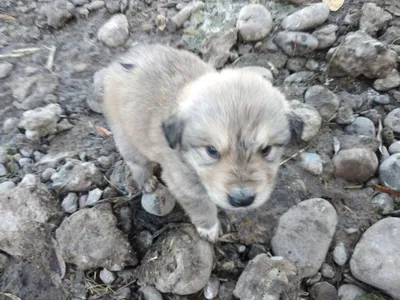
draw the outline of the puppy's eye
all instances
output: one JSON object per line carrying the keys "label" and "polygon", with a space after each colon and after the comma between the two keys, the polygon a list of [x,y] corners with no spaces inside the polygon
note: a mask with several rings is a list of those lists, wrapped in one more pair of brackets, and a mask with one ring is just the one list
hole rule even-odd
{"label": "puppy's eye", "polygon": [[220,158],[220,154],[216,149],[214,146],[208,146],[207,145],[206,150],[209,156],[215,159],[219,159]]}
{"label": "puppy's eye", "polygon": [[268,145],[269,146],[267,146],[261,150],[261,154],[265,157],[269,155],[271,151],[272,147]]}

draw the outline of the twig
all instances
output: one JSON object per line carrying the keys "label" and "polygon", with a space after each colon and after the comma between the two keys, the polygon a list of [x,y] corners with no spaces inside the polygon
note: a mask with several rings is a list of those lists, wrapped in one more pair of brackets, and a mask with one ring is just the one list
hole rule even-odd
{"label": "twig", "polygon": [[54,63],[54,59],[56,51],[56,46],[52,45],[54,46],[49,47],[45,47],[49,49],[49,55],[47,60],[46,67],[49,71],[52,71],[53,63]]}
{"label": "twig", "polygon": [[12,22],[16,22],[17,19],[9,15],[5,14],[0,14],[0,20],[8,21]]}
{"label": "twig", "polygon": [[103,177],[112,188],[116,190],[123,195],[126,195],[126,193],[117,187],[104,175]]}
{"label": "twig", "polygon": [[300,150],[296,153],[284,160],[279,164],[282,165],[294,158],[296,157],[303,152],[308,148],[308,146]]}
{"label": "twig", "polygon": [[0,54],[0,58],[16,58],[24,56],[29,55],[40,50],[42,48],[36,47],[34,48],[25,48],[12,50],[10,53],[2,54]]}

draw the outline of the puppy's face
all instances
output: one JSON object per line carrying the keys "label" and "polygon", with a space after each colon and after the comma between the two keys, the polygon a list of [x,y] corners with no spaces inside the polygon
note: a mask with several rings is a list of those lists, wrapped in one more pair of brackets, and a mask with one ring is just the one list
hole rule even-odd
{"label": "puppy's face", "polygon": [[283,148],[289,142],[291,135],[291,118],[287,103],[282,94],[268,82],[258,75],[238,70],[226,70],[219,73],[213,73],[205,75],[187,87],[181,94],[182,100],[176,113],[163,123],[163,129],[170,147],[177,150],[184,164],[196,172],[201,182],[207,191],[211,200],[220,207],[227,209],[254,208],[259,206],[267,200],[273,190]]}

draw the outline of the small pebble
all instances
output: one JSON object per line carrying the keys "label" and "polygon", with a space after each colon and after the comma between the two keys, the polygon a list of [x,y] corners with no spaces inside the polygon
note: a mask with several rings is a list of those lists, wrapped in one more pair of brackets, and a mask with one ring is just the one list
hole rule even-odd
{"label": "small pebble", "polygon": [[343,106],[338,109],[338,110],[335,122],[342,125],[345,125],[353,123],[355,120],[354,112],[353,111],[351,107],[347,106]]}
{"label": "small pebble", "polygon": [[101,156],[97,158],[97,164],[100,168],[104,169],[108,169],[111,168],[113,161],[113,159],[109,156]]}
{"label": "small pebble", "polygon": [[334,286],[327,282],[319,282],[312,286],[310,290],[310,294],[313,300],[339,300],[336,289]]}
{"label": "small pebble", "polygon": [[317,273],[313,276],[307,279],[307,284],[309,285],[313,285],[319,282],[322,278],[322,274],[319,272]]}
{"label": "small pebble", "polygon": [[264,253],[268,252],[267,251],[264,245],[258,244],[252,244],[250,247],[250,249],[248,255],[248,259],[251,260],[257,256],[258,255]]}
{"label": "small pebble", "polygon": [[307,89],[304,97],[305,99],[305,103],[311,105],[317,109],[321,116],[325,120],[329,120],[335,113],[339,109],[340,102],[339,98],[331,91],[325,87],[320,85],[316,85]]}
{"label": "small pebble", "polygon": [[300,31],[307,30],[314,28],[324,23],[327,19],[329,15],[330,11],[329,6],[324,3],[318,3],[316,4],[312,4],[300,10],[299,10],[288,16],[281,22],[281,27],[286,30]]}
{"label": "small pebble", "polygon": [[330,279],[334,278],[335,274],[335,272],[334,268],[330,265],[326,263],[324,263],[321,269],[321,274],[326,278]]}
{"label": "small pebble", "polygon": [[349,284],[344,284],[340,286],[338,290],[338,295],[340,300],[353,300],[357,299],[357,297],[367,294],[367,292],[358,286],[357,285]]}
{"label": "small pebble", "polygon": [[373,84],[373,86],[376,90],[381,91],[388,91],[397,87],[400,86],[400,76],[399,72],[395,69],[393,69],[385,78],[381,78],[376,80]]}
{"label": "small pebble", "polygon": [[0,192],[8,192],[16,186],[14,182],[12,181],[5,181],[1,183],[0,184]]}
{"label": "small pebble", "polygon": [[300,165],[309,172],[313,175],[318,176],[322,174],[323,172],[323,164],[320,156],[316,153],[301,153],[300,156]]}
{"label": "small pebble", "polygon": [[316,37],[318,41],[318,49],[324,49],[330,47],[336,40],[336,33],[339,27],[335,24],[329,24],[327,25],[322,27],[316,30],[311,34]]}
{"label": "small pebble", "polygon": [[68,193],[68,194],[63,200],[61,204],[62,209],[67,213],[72,214],[77,211],[78,207],[78,196],[74,193],[70,192],[72,193]]}
{"label": "small pebble", "polygon": [[103,193],[103,190],[96,188],[96,189],[89,191],[87,200],[86,201],[86,205],[89,206],[93,206],[95,204],[100,200]]}
{"label": "small pebble", "polygon": [[12,118],[7,118],[3,124],[3,130],[6,135],[15,129],[16,129],[19,122],[19,119],[14,117],[10,117]]}
{"label": "small pebble", "polygon": [[219,279],[211,277],[208,282],[204,288],[204,297],[209,300],[213,299],[217,297],[220,285]]}
{"label": "small pebble", "polygon": [[239,13],[237,21],[236,26],[242,39],[246,42],[254,42],[259,41],[265,38],[271,30],[273,26],[273,22],[271,14],[263,5],[259,4],[248,4],[241,9]]}
{"label": "small pebble", "polygon": [[368,90],[362,93],[361,96],[364,103],[373,104],[371,103],[381,104],[385,105],[390,103],[390,99],[388,94],[382,94],[372,89],[368,89]]}
{"label": "small pebble", "polygon": [[400,141],[397,141],[395,142],[390,145],[388,150],[390,154],[400,153]]}
{"label": "small pebble", "polygon": [[2,62],[4,63],[0,63],[0,79],[3,79],[7,77],[10,73],[13,68],[13,64],[12,64],[8,62]]}
{"label": "small pebble", "polygon": [[22,167],[26,166],[31,165],[33,164],[33,160],[29,158],[25,157],[24,157],[22,158],[18,161],[18,162],[21,167]]}
{"label": "small pebble", "polygon": [[115,281],[116,277],[114,273],[106,269],[102,269],[104,270],[101,270],[99,276],[101,280],[104,284],[110,285],[111,284]]}
{"label": "small pebble", "polygon": [[110,47],[116,47],[120,46],[125,43],[129,35],[129,24],[126,16],[122,14],[116,14],[111,17],[99,30],[97,34],[97,38],[105,44]]}
{"label": "small pebble", "polygon": [[400,154],[393,154],[388,158],[383,161],[379,168],[379,176],[381,184],[393,190],[398,191],[400,190]]}
{"label": "small pebble", "polygon": [[400,108],[395,108],[397,109],[392,110],[386,117],[384,121],[384,126],[389,128],[394,131],[392,132],[400,133]]}
{"label": "small pebble", "polygon": [[105,6],[105,2],[100,0],[95,0],[90,3],[88,7],[89,11],[92,11],[97,10],[104,7]]}
{"label": "small pebble", "polygon": [[0,271],[1,271],[6,268],[8,260],[8,256],[6,254],[0,253]]}
{"label": "small pebble", "polygon": [[284,31],[280,32],[275,36],[274,41],[288,56],[301,56],[313,52],[318,46],[318,41],[315,37],[310,34],[304,32]]}
{"label": "small pebble", "polygon": [[0,177],[6,176],[8,173],[8,171],[6,167],[2,164],[0,164]]}
{"label": "small pebble", "polygon": [[119,195],[121,195],[116,190],[110,187],[106,187],[103,193],[103,198],[106,199],[117,197]]}
{"label": "small pebble", "polygon": [[139,252],[143,254],[147,252],[147,251],[151,246],[153,242],[153,238],[152,234],[148,231],[141,231],[136,237],[136,241],[135,243]]}
{"label": "small pebble", "polygon": [[35,161],[36,162],[40,161],[40,160],[44,155],[42,152],[38,151],[34,151],[33,153],[33,157]]}
{"label": "small pebble", "polygon": [[89,195],[83,195],[79,197],[79,209],[82,209],[86,207],[86,203],[88,196]]}
{"label": "small pebble", "polygon": [[233,292],[235,288],[236,284],[234,283],[236,282],[229,281],[222,283],[220,286],[218,296],[219,296],[219,300],[232,300],[233,298]]}
{"label": "small pebble", "polygon": [[50,179],[52,175],[56,173],[56,170],[52,168],[48,168],[44,170],[41,175],[41,178],[43,182],[48,182]]}
{"label": "small pebble", "polygon": [[333,258],[334,260],[337,265],[342,266],[346,263],[347,259],[348,258],[346,249],[343,243],[344,242],[341,242],[335,246],[333,253]]}
{"label": "small pebble", "polygon": [[372,200],[373,205],[379,208],[381,214],[383,214],[383,215],[391,213],[394,209],[394,201],[392,197],[388,194],[384,193],[378,193]]}
{"label": "small pebble", "polygon": [[160,216],[164,216],[170,213],[174,209],[176,201],[175,197],[172,196],[167,188],[163,185],[159,184],[159,186],[154,193],[146,193],[142,195],[141,202],[143,208],[149,213],[153,215]]}
{"label": "small pebble", "polygon": [[154,287],[152,286],[144,286],[146,287],[141,287],[138,291],[139,294],[143,296],[143,300],[163,300],[162,294]]}

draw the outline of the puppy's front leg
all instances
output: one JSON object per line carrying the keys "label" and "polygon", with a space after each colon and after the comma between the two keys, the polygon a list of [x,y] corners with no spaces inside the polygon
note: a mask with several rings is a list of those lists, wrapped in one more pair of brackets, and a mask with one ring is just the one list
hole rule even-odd
{"label": "puppy's front leg", "polygon": [[220,232],[220,226],[217,215],[217,209],[216,205],[207,199],[191,199],[185,197],[183,202],[181,199],[180,203],[189,216],[193,224],[196,228],[200,236],[205,239],[214,244],[218,239]]}

